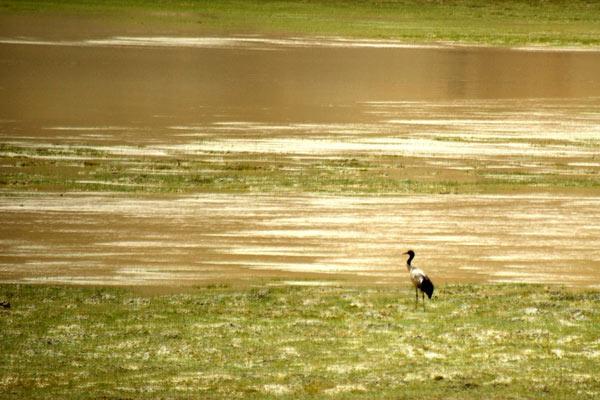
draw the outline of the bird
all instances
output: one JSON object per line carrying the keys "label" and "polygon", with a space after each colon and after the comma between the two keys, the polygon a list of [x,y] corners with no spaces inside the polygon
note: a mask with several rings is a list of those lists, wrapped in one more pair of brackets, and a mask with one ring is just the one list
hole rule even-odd
{"label": "bird", "polygon": [[411,266],[411,262],[415,256],[414,250],[409,250],[402,254],[408,255],[407,266],[408,271],[410,275],[410,278],[415,288],[416,299],[415,308],[416,309],[418,305],[418,293],[419,289],[422,293],[423,303],[423,307],[425,310],[425,302],[424,297],[426,293],[429,299],[431,299],[434,289],[434,285],[430,279],[423,270],[412,265]]}

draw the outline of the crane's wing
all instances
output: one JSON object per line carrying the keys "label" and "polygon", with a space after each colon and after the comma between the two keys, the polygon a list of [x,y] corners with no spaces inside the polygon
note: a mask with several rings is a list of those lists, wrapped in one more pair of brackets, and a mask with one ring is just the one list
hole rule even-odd
{"label": "crane's wing", "polygon": [[428,298],[431,299],[434,290],[434,286],[431,280],[425,275],[422,280],[420,288],[423,292],[427,294]]}

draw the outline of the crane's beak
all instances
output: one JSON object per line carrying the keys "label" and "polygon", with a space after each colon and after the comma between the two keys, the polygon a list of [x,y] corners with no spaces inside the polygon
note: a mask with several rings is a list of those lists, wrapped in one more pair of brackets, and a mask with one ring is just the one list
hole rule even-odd
{"label": "crane's beak", "polygon": [[401,253],[405,255],[409,253],[407,252],[403,252],[405,253]]}

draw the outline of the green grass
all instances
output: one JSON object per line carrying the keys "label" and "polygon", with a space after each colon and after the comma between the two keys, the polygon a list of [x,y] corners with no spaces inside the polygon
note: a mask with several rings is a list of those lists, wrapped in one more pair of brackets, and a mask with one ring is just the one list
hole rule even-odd
{"label": "green grass", "polygon": [[[288,154],[242,153],[217,152],[198,155],[176,154],[160,157],[116,155],[102,149],[73,146],[39,146],[0,145],[0,189],[26,191],[88,191],[150,193],[192,193],[205,192],[261,193],[276,192],[347,194],[454,194],[477,193],[494,194],[520,191],[543,190],[553,192],[569,191],[574,189],[595,192],[600,188],[600,168],[591,166],[584,170],[564,163],[557,164],[555,159],[523,160],[527,167],[520,167],[518,160],[508,160],[516,166],[509,168],[496,168],[503,160],[446,160],[448,164],[428,165],[423,158],[382,155],[349,155],[345,158],[300,159]],[[454,167],[466,167],[460,171]]]}
{"label": "green grass", "polygon": [[0,0],[0,10],[6,14],[54,14],[78,16],[111,17],[113,22],[120,21],[127,25],[141,25],[170,28],[175,32],[192,33],[291,35],[309,35],[342,36],[364,38],[387,38],[418,42],[447,41],[499,45],[538,44],[549,45],[600,45],[600,3],[592,0],[518,1],[449,0],[444,1],[411,0],[355,1],[347,0],[317,1],[210,0],[162,1],[138,0],[122,1],[112,0],[98,1],[76,0]]}
{"label": "green grass", "polygon": [[127,289],[0,285],[0,300],[11,302],[11,309],[0,309],[0,397],[4,399],[69,398],[73,399],[238,398],[332,398],[357,399],[390,398],[469,399],[594,398],[600,396],[600,316],[598,291],[572,291],[564,288],[529,285],[453,285],[440,287],[425,311],[414,309],[412,291],[407,287],[303,287],[265,285],[247,288],[220,286],[197,288],[183,294],[147,295]]}

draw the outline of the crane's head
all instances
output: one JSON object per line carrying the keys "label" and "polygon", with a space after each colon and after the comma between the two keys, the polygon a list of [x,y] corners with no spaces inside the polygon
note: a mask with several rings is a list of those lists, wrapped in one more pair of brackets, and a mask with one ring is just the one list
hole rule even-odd
{"label": "crane's head", "polygon": [[402,253],[409,256],[408,260],[407,261],[407,265],[410,269],[411,262],[415,255],[414,251],[410,250],[406,251],[408,252]]}

